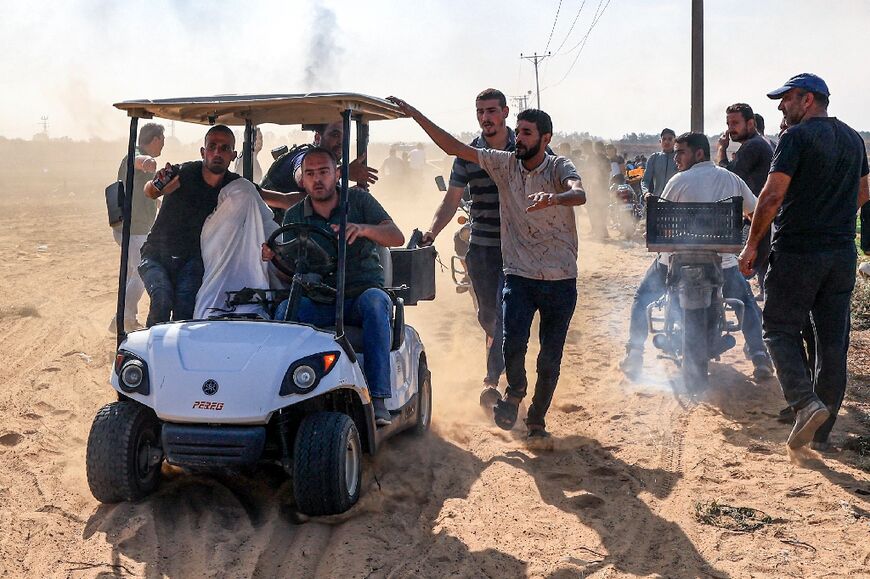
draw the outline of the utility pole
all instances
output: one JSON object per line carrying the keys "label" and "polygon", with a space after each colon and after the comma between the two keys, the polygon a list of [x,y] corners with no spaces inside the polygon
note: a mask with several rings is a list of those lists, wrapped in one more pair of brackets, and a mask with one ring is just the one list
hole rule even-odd
{"label": "utility pole", "polygon": [[525,55],[525,56],[521,53],[520,57],[523,59],[530,60],[533,64],[535,68],[536,93],[537,95],[537,108],[540,109],[540,92],[539,83],[538,66],[541,61],[550,56],[551,56],[551,52],[547,52],[547,54],[543,55],[538,55],[535,53],[532,55]]}
{"label": "utility pole", "polygon": [[690,125],[693,132],[704,133],[704,51],[703,18],[703,0],[692,0],[692,30],[691,39],[692,43],[691,64],[691,112]]}
{"label": "utility pole", "polygon": [[528,101],[531,91],[528,91],[525,95],[515,96],[510,97],[514,104],[518,112],[528,109]]}
{"label": "utility pole", "polygon": [[43,131],[42,132],[47,135],[48,133],[48,125],[49,127],[48,120],[49,116],[41,116],[40,118],[41,120],[39,124],[43,125],[42,126]]}

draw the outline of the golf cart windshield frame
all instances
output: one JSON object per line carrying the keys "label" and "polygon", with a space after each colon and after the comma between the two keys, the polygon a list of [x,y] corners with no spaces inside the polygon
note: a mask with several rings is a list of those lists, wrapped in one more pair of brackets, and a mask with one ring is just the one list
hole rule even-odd
{"label": "golf cart windshield frame", "polygon": [[121,256],[116,321],[118,347],[125,340],[124,311],[130,232],[135,154],[139,119],[160,118],[207,125],[222,124],[245,127],[243,151],[243,176],[251,181],[253,172],[253,155],[254,125],[268,123],[284,125],[295,124],[321,124],[334,122],[340,115],[343,125],[339,218],[335,339],[351,359],[356,358],[344,332],[345,271],[347,251],[346,234],[348,198],[351,119],[356,120],[357,136],[356,154],[361,157],[368,149],[368,121],[396,119],[404,116],[395,105],[382,99],[353,93],[311,93],[304,94],[240,95],[124,101],[113,106],[127,112],[130,119],[126,180],[124,187]]}

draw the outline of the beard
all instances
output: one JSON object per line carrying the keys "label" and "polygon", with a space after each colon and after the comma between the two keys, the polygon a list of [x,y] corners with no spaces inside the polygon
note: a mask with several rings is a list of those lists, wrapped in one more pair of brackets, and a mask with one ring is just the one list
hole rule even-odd
{"label": "beard", "polygon": [[226,172],[228,168],[229,164],[222,161],[216,160],[212,160],[204,164],[204,167],[211,173],[216,175],[220,175]]}
{"label": "beard", "polygon": [[517,143],[515,152],[515,156],[520,160],[526,160],[534,157],[540,152],[541,148],[541,143],[540,138],[532,147],[528,148],[518,143]]}

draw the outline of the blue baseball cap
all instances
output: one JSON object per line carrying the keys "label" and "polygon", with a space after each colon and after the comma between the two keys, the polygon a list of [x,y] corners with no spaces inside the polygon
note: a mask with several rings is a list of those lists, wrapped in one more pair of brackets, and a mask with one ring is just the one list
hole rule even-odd
{"label": "blue baseball cap", "polygon": [[811,73],[801,73],[790,78],[783,86],[772,91],[766,94],[771,99],[779,99],[791,89],[798,88],[811,92],[822,94],[826,96],[830,96],[829,90],[824,80],[820,77]]}

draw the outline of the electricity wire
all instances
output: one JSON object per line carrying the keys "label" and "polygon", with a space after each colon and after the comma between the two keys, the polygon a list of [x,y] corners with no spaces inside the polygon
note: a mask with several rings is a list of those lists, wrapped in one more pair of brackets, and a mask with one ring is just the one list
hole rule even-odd
{"label": "electricity wire", "polygon": [[587,0],[583,0],[567,33],[561,44],[559,46],[555,51],[556,55],[558,55],[560,51],[570,37],[573,30],[585,5],[586,1]]}
{"label": "electricity wire", "polygon": [[558,21],[562,3],[562,0],[559,0],[559,2],[554,20],[544,52],[546,54],[548,48],[552,39],[555,28]]}
{"label": "electricity wire", "polygon": [[[545,88],[551,88],[557,86],[566,80],[572,71],[582,53],[588,39],[592,31],[610,4],[611,0],[607,0],[600,12],[597,11],[589,28],[583,38],[575,47],[568,51],[569,53],[579,47],[579,49],[570,67],[563,77],[556,83]],[[605,0],[600,0],[599,9],[604,1]]]}

